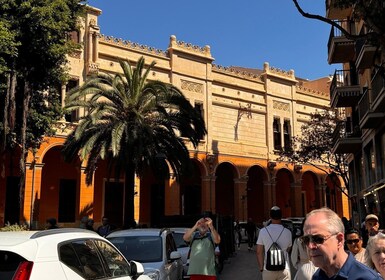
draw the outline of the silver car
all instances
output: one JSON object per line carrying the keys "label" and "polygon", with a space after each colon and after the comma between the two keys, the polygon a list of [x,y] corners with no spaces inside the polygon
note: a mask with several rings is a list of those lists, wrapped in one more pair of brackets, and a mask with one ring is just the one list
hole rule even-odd
{"label": "silver car", "polygon": [[177,249],[181,254],[184,270],[183,268],[184,274],[183,272],[184,276],[187,275],[188,267],[188,256],[190,248],[189,244],[185,241],[184,241],[183,237],[185,233],[189,228],[171,228],[172,234],[173,232],[174,239],[176,243]]}
{"label": "silver car", "polygon": [[145,229],[132,229],[116,231],[111,233],[107,236],[107,239],[116,246],[125,257],[142,263],[144,267],[144,274],[155,280],[179,280],[183,279],[183,263],[181,257],[181,253],[177,251],[177,249],[171,229],[163,229],[147,228]]}

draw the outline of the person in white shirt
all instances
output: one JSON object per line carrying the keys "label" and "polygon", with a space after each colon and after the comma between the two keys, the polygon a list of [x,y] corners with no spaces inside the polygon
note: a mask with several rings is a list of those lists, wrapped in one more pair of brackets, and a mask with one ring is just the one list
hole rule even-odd
{"label": "person in white shirt", "polygon": [[[282,215],[281,209],[277,206],[273,206],[270,211],[271,224],[261,229],[258,236],[257,245],[257,261],[264,280],[290,280],[291,278],[289,262],[289,253],[291,249],[292,243],[292,233],[282,225],[281,221]],[[272,271],[266,270],[266,253],[270,247],[274,243],[272,242],[276,242],[284,252],[285,258],[285,269],[280,271]]]}

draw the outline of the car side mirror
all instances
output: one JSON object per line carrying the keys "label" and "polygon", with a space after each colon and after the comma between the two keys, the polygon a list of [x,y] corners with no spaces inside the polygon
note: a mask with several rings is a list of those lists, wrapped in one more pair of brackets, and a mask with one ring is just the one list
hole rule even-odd
{"label": "car side mirror", "polygon": [[131,276],[135,276],[142,275],[144,272],[144,268],[142,264],[138,262],[134,261],[130,261],[129,263],[130,265],[130,274]]}
{"label": "car side mirror", "polygon": [[181,258],[181,253],[177,251],[172,251],[174,252],[171,252],[170,256],[170,260],[176,260]]}

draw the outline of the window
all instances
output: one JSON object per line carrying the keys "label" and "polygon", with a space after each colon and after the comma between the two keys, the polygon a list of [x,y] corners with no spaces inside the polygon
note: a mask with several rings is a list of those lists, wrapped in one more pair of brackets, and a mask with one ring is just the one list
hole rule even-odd
{"label": "window", "polygon": [[291,133],[290,120],[285,120],[283,126],[284,145],[284,149],[287,150],[289,150],[291,146]]}
{"label": "window", "polygon": [[365,150],[365,168],[366,174],[367,186],[369,186],[373,184],[375,180],[375,157],[373,148],[373,144],[371,142],[365,147],[364,152]]}
{"label": "window", "polygon": [[71,31],[73,32],[70,32],[66,35],[68,35],[68,39],[75,43],[80,43],[80,32],[78,31]]}
{"label": "window", "polygon": [[[201,103],[195,103],[194,106],[195,110],[200,114],[203,120],[204,120],[204,113],[203,104]],[[203,140],[203,136],[202,138],[199,140]]]}
{"label": "window", "polygon": [[[79,110],[73,110],[75,111],[68,112],[65,116],[65,120],[68,122],[74,122],[78,120],[79,120]],[[77,80],[69,80],[66,86],[66,93],[75,88],[79,85],[79,81]]]}
{"label": "window", "polygon": [[90,240],[77,240],[67,244],[63,245],[59,248],[60,260],[66,265],[80,275],[86,279],[95,279],[104,278],[105,274],[101,260],[99,256],[97,248],[94,243]]}
{"label": "window", "polygon": [[99,240],[95,240],[95,242],[100,251],[105,263],[107,264],[108,268],[107,275],[111,277],[124,276],[126,276],[130,274],[130,268],[128,264],[125,260],[123,256],[114,248],[107,243],[103,241]]}
{"label": "window", "polygon": [[385,132],[383,132],[380,136],[379,142],[380,140],[380,145],[375,145],[378,147],[378,151],[377,152],[379,156],[379,161],[378,163],[380,170],[378,170],[379,179],[384,179],[385,177]]}
{"label": "window", "polygon": [[276,150],[280,150],[282,149],[281,134],[281,130],[280,119],[278,118],[274,118],[273,125],[273,131],[274,149]]}
{"label": "window", "polygon": [[59,197],[58,214],[58,218],[59,222],[75,222],[76,210],[76,180],[70,179],[61,179],[59,184]]}
{"label": "window", "polygon": [[88,240],[74,240],[69,243],[61,245],[59,249],[59,257],[61,262],[86,279],[106,279],[106,275],[110,280],[110,277],[129,276],[130,274],[130,266],[122,255],[113,247],[108,243],[104,241],[87,239]]}

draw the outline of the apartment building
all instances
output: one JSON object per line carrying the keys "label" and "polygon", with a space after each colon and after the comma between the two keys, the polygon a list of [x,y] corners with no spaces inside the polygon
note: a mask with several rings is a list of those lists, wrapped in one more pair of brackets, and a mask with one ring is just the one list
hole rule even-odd
{"label": "apartment building", "polygon": [[[300,165],[277,161],[278,151],[288,146],[292,136],[300,134],[301,125],[310,120],[310,113],[329,107],[329,93],[324,88],[329,88],[330,78],[324,77],[313,82],[296,77],[293,70],[287,71],[272,67],[266,62],[259,69],[250,69],[239,67],[223,67],[215,63],[209,46],[198,46],[178,40],[175,36],[170,36],[167,50],[161,50],[129,41],[101,34],[103,27],[97,24],[102,11],[96,8],[89,8],[82,22],[81,31],[72,34],[72,38],[83,45],[83,49],[69,57],[70,79],[62,88],[63,107],[67,91],[82,83],[91,75],[101,71],[113,74],[120,71],[119,60],[125,59],[134,64],[142,55],[147,62],[156,61],[156,65],[149,78],[171,83],[181,89],[189,101],[204,117],[208,133],[195,150],[188,142],[192,161],[195,167],[194,176],[177,181],[171,172],[168,179],[160,182],[149,170],[141,179],[136,178],[135,191],[135,219],[140,224],[159,225],[164,217],[178,215],[194,215],[207,211],[220,215],[231,216],[238,220],[252,219],[260,223],[268,219],[268,210],[274,205],[281,207],[284,216],[304,216],[308,211],[327,205],[343,216],[349,217],[349,206],[346,198],[339,189],[334,187],[327,175],[312,165]],[[91,185],[85,184],[84,164],[79,160],[74,164],[64,162],[60,152],[67,135],[76,126],[79,119],[86,112],[78,111],[71,115],[67,115],[57,124],[55,137],[49,137],[35,154],[29,154],[27,161],[27,173],[23,204],[15,203],[18,196],[17,178],[8,165],[4,176],[0,176],[0,223],[25,221],[40,229],[48,217],[56,217],[61,226],[77,226],[81,218],[86,215],[94,218],[97,224],[106,215],[116,226],[122,226],[124,209],[123,180],[108,179],[107,162],[100,162]]]}
{"label": "apartment building", "polygon": [[[349,165],[349,173],[350,181],[349,192],[352,197],[352,211],[355,225],[359,226],[362,218],[368,213],[374,213],[380,216],[380,221],[384,221],[385,207],[385,85],[384,75],[376,65],[383,63],[382,50],[381,46],[375,46],[368,40],[364,38],[355,39],[348,36],[335,27],[332,27],[328,44],[328,60],[330,64],[338,64],[342,67],[335,72],[330,88],[331,107],[338,109],[340,116],[345,119],[337,126],[334,139],[334,152],[346,154]],[[326,17],[332,20],[353,35],[364,35],[372,31],[366,22],[354,16],[354,6],[342,9],[334,7],[335,1],[329,0],[326,3]]]}

